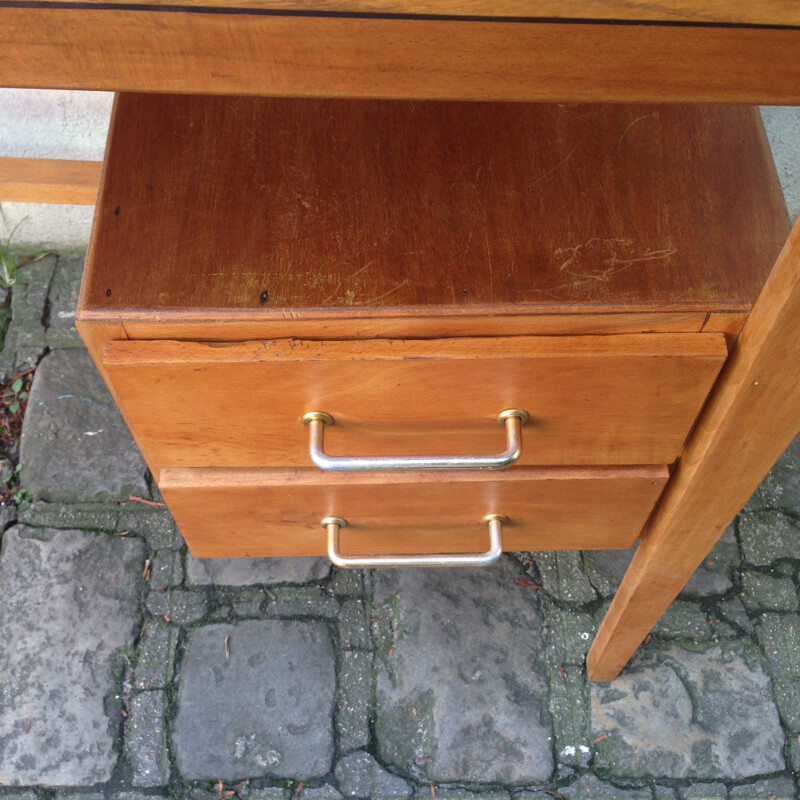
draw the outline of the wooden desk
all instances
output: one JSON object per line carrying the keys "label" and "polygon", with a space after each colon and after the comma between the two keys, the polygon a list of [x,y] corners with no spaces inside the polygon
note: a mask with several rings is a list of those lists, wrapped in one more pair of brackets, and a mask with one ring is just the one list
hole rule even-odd
{"label": "wooden desk", "polygon": [[[693,102],[800,104],[800,6],[792,0],[722,3],[667,0],[658,4],[604,0],[579,5],[561,0],[444,0],[439,4],[398,0],[281,1],[257,0],[133,5],[114,2],[46,3],[0,0],[0,86],[192,93],[548,101]],[[588,667],[592,680],[612,680],[800,429],[800,222],[792,232],[729,357],[721,377],[681,457],[589,654]]]}

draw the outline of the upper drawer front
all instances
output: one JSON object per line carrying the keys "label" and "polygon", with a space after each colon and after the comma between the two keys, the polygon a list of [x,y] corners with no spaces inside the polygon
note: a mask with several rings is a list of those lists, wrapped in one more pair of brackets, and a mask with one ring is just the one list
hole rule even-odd
{"label": "upper drawer front", "polygon": [[505,448],[504,432],[495,419],[503,409],[521,408],[531,415],[523,429],[521,465],[662,464],[675,460],[725,358],[726,350],[722,334],[644,334],[612,336],[530,337],[445,340],[308,341],[286,340],[224,344],[165,341],[115,341],[108,344],[103,361],[124,411],[151,465],[158,467],[207,466],[309,466],[308,433],[300,421],[308,411],[322,411],[333,416],[336,423],[325,431],[325,448],[331,455],[354,456],[495,453]]}

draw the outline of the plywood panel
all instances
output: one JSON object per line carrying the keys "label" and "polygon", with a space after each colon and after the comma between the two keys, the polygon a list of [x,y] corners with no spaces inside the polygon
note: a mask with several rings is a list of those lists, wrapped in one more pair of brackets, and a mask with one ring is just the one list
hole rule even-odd
{"label": "plywood panel", "polygon": [[334,312],[343,318],[380,313],[409,317],[474,313],[524,314],[605,310],[697,312],[748,309],[789,231],[785,207],[757,110],[713,107],[599,106],[333,101],[121,95],[115,114],[84,303],[87,308],[164,319],[172,312],[257,311],[263,320],[291,320]]}

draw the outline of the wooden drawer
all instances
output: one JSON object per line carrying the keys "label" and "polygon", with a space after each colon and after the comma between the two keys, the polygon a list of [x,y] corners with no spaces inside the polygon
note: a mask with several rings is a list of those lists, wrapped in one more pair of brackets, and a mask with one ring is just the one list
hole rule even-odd
{"label": "wooden drawer", "polygon": [[[665,467],[615,468],[517,468],[489,475],[472,472],[353,475],[326,475],[314,469],[247,470],[205,469],[162,469],[159,486],[193,554],[198,557],[320,555],[326,552],[326,535],[320,523],[325,516],[340,516],[349,522],[340,539],[344,554],[480,552],[486,548],[487,531],[480,521],[489,513],[502,513],[510,519],[503,529],[504,550],[620,549],[630,547],[637,538],[669,476]],[[235,522],[228,514],[235,508]]]}
{"label": "wooden drawer", "polygon": [[334,455],[351,456],[493,453],[505,449],[505,436],[495,419],[506,408],[526,409],[531,418],[523,428],[521,465],[660,464],[673,462],[727,354],[723,334],[635,335],[356,342],[279,340],[233,344],[160,341],[112,341],[105,350],[104,366],[130,423],[151,464],[160,467],[309,467],[308,432],[300,422],[305,412],[320,411],[333,415],[334,425],[325,432],[327,450]]}

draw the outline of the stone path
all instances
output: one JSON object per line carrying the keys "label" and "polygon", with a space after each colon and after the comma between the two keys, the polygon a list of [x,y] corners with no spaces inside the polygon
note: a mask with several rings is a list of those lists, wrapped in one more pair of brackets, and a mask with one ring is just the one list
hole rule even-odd
{"label": "stone path", "polygon": [[797,798],[800,767],[800,440],[786,454],[616,682],[590,686],[585,677],[584,656],[631,553],[608,552],[510,554],[486,571],[339,571],[323,559],[197,561],[188,553],[167,511],[129,498],[160,499],[115,407],[71,326],[81,263],[52,258],[35,265],[35,282],[13,292],[12,323],[0,361],[3,373],[39,362],[24,425],[21,480],[36,502],[1,510],[0,620],[0,796],[29,800],[239,799],[436,798],[443,800],[613,799],[652,800]]}

